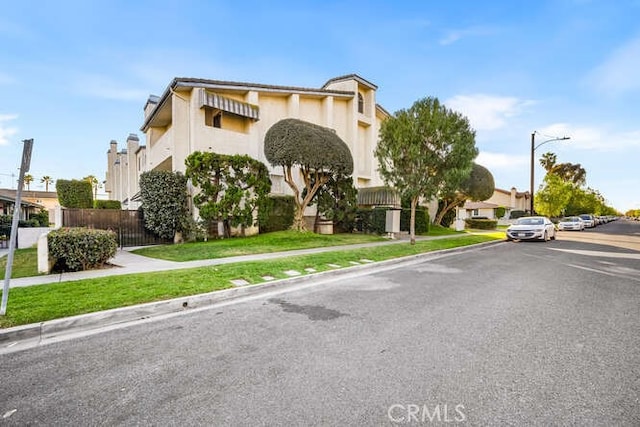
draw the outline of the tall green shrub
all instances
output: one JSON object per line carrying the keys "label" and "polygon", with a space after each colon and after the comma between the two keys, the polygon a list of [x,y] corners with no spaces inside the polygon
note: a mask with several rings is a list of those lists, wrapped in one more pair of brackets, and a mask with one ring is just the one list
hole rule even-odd
{"label": "tall green shrub", "polygon": [[56,190],[59,202],[62,207],[71,208],[76,208],[89,209],[93,207],[93,193],[91,183],[84,180],[66,180],[60,179],[56,181]]}
{"label": "tall green shrub", "polygon": [[81,228],[63,228],[50,232],[47,237],[49,252],[49,256],[55,263],[56,267],[68,271],[78,271],[99,268],[103,266],[115,255],[117,248],[116,234],[112,231],[104,230]]}
{"label": "tall green shrub", "polygon": [[294,221],[295,204],[294,197],[286,195],[282,196],[271,195],[263,201],[263,203],[259,206],[258,217],[259,229],[260,233],[265,233],[290,229]]}
{"label": "tall green shrub", "polygon": [[167,171],[148,171],[140,174],[140,190],[145,227],[162,238],[173,239],[176,232],[182,232],[181,225],[188,214],[187,207],[187,179],[182,173]]}
{"label": "tall green shrub", "polygon": [[[415,234],[426,234],[429,230],[429,215],[428,211],[425,207],[418,205],[415,210]],[[401,202],[402,209],[400,217],[400,230],[410,232],[411,199],[404,197]]]}

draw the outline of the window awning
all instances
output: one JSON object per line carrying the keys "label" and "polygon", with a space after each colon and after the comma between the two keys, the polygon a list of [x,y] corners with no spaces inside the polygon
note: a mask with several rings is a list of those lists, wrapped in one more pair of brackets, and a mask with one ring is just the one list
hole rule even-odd
{"label": "window awning", "polygon": [[399,194],[391,188],[382,186],[383,187],[374,187],[360,188],[358,189],[357,200],[358,205],[363,206],[385,206],[397,208],[401,207],[401,202]]}
{"label": "window awning", "polygon": [[201,103],[201,107],[211,107],[237,115],[250,118],[255,120],[259,120],[259,107],[244,102],[238,101],[215,94],[210,93],[203,89],[202,88],[200,93]]}

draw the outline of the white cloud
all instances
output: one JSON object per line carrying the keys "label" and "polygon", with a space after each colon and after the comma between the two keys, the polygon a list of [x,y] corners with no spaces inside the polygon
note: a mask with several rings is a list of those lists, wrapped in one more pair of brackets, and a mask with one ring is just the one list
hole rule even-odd
{"label": "white cloud", "polygon": [[525,166],[530,165],[530,160],[528,156],[520,155],[512,155],[508,154],[487,152],[481,151],[475,161],[477,163],[485,167],[490,170],[520,170]]}
{"label": "white cloud", "polygon": [[488,27],[477,26],[464,29],[451,30],[447,32],[445,36],[439,40],[439,44],[444,45],[449,45],[455,43],[463,38],[470,37],[485,36],[497,33],[496,32],[496,29]]}
{"label": "white cloud", "polygon": [[507,123],[507,119],[518,115],[524,107],[530,105],[534,102],[523,100],[513,97],[503,97],[480,94],[473,95],[458,95],[444,102],[446,106],[467,116],[472,126],[476,130],[494,130],[504,127]]}
{"label": "white cloud", "polygon": [[9,144],[9,137],[10,137],[18,132],[17,128],[8,126],[4,123],[9,121],[14,120],[19,116],[15,115],[4,115],[0,114],[0,145],[5,145]]}
{"label": "white cloud", "polygon": [[640,89],[640,55],[640,36],[625,44],[613,52],[602,64],[597,67],[587,76],[586,80],[587,84],[591,85],[598,91],[607,94],[616,95],[631,91],[639,91]]}
{"label": "white cloud", "polygon": [[640,148],[640,130],[624,131],[613,131],[602,128],[583,126],[574,126],[564,123],[558,123],[539,130],[540,136],[537,137],[536,143],[541,142],[545,136],[550,138],[567,136],[571,138],[569,142],[573,148],[580,150],[615,151],[628,149],[633,147]]}
{"label": "white cloud", "polygon": [[108,77],[94,74],[86,74],[75,79],[75,91],[84,95],[107,99],[129,101],[144,102],[148,95],[146,90],[134,88],[128,88]]}

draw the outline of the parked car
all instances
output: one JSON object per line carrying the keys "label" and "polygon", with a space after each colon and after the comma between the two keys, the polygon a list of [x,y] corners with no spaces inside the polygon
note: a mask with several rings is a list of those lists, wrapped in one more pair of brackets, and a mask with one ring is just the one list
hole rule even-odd
{"label": "parked car", "polygon": [[533,240],[538,239],[546,241],[556,239],[556,229],[554,224],[549,218],[541,216],[531,216],[529,217],[522,217],[516,220],[516,222],[508,227],[506,233],[508,241],[515,240]]}
{"label": "parked car", "polygon": [[585,223],[585,228],[592,228],[596,226],[596,222],[594,216],[590,214],[580,214],[579,216]]}
{"label": "parked car", "polygon": [[565,217],[561,219],[558,223],[558,230],[574,230],[583,231],[585,228],[585,224],[583,220],[578,216],[572,216],[570,217]]}

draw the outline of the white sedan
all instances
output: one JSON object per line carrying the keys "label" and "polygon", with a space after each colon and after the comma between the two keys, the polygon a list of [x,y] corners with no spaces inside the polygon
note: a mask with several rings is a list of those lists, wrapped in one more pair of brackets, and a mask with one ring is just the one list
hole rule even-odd
{"label": "white sedan", "polygon": [[580,217],[576,216],[572,216],[570,217],[565,217],[560,220],[558,224],[558,229],[562,231],[563,230],[574,230],[583,231],[585,228],[585,223]]}
{"label": "white sedan", "polygon": [[532,216],[530,217],[522,217],[516,220],[516,222],[508,227],[506,233],[508,241],[515,240],[532,240],[537,239],[545,241],[556,239],[556,229],[554,224],[549,218],[541,216]]}

